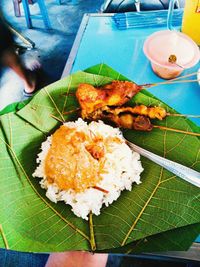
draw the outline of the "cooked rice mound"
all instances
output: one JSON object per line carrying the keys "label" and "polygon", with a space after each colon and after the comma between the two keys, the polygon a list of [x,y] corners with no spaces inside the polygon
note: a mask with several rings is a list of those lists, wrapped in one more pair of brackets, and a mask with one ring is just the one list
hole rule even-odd
{"label": "cooked rice mound", "polygon": [[90,212],[99,216],[102,205],[108,206],[120,196],[121,191],[126,190],[132,190],[132,182],[140,183],[140,175],[143,170],[140,160],[140,155],[132,151],[126,143],[120,130],[105,124],[101,121],[88,124],[81,119],[76,120],[78,121],[64,123],[54,134],[48,137],[46,141],[42,143],[41,150],[37,159],[38,166],[33,174],[34,177],[43,178],[40,182],[42,188],[47,189],[46,196],[53,202],[63,201],[72,207],[74,214],[84,219],[88,220],[88,215]]}

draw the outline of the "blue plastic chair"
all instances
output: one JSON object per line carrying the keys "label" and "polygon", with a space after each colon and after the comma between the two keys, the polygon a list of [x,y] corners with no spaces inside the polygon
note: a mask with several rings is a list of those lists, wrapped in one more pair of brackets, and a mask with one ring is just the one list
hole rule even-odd
{"label": "blue plastic chair", "polygon": [[[39,19],[43,19],[44,24],[46,29],[52,29],[48,14],[48,12],[46,6],[44,2],[44,0],[36,0],[36,1],[39,6],[40,11],[41,15],[42,16],[39,16],[31,15],[29,5],[28,0],[22,0],[22,3],[26,20],[27,26],[28,28],[32,28],[33,27],[32,22],[32,18]],[[58,1],[61,2],[61,0]]]}

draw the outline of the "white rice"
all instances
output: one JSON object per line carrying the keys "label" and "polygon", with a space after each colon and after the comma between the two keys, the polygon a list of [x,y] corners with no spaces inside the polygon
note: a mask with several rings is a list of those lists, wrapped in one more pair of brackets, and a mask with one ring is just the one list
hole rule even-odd
{"label": "white rice", "polygon": [[44,142],[42,144],[41,148],[42,152],[38,154],[37,162],[39,165],[33,174],[34,177],[43,178],[40,182],[42,188],[47,189],[46,196],[53,202],[63,201],[67,204],[71,206],[75,215],[84,219],[88,220],[88,214],[91,212],[96,215],[100,215],[100,210],[103,204],[107,206],[118,198],[123,190],[132,190],[132,182],[140,183],[140,175],[143,170],[140,160],[140,155],[137,153],[132,151],[127,144],[126,144],[121,132],[118,128],[114,128],[105,124],[101,121],[88,124],[81,119],[74,122],[68,122],[63,125],[72,128],[77,128],[77,130],[82,131],[89,134],[90,130],[95,134],[99,134],[103,137],[113,136],[121,139],[122,143],[113,142],[112,151],[105,154],[105,167],[106,173],[102,175],[103,179],[96,185],[110,192],[108,193],[104,193],[96,189],[92,188],[87,189],[83,192],[78,193],[71,189],[69,190],[60,190],[56,184],[50,184],[45,177],[44,165],[47,154],[51,146],[51,136]]}

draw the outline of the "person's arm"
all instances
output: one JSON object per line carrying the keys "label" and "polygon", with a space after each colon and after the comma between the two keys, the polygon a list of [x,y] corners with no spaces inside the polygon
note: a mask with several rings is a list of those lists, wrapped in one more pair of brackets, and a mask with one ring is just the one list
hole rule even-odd
{"label": "person's arm", "polygon": [[70,252],[58,253],[53,253],[50,255],[45,267],[61,267],[59,266],[66,267],[105,267],[107,262],[108,254],[92,254],[88,252],[83,252],[74,251]]}

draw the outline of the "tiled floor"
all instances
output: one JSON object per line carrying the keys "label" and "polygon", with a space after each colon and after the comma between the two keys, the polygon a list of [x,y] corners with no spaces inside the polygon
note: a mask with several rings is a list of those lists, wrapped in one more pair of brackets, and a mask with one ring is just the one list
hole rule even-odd
{"label": "tiled floor", "polygon": [[[44,26],[43,21],[39,20],[33,19],[33,29],[27,29],[24,15],[22,13],[22,17],[15,17],[12,2],[7,0],[1,0],[0,3],[3,12],[10,24],[30,39],[36,44],[36,48],[25,53],[22,57],[27,64],[34,58],[39,59],[47,76],[47,82],[50,83],[59,79],[70,51],[82,18],[84,13],[99,12],[101,6],[104,0],[61,0],[62,4],[60,6],[57,0],[45,0],[53,30],[46,30]],[[22,100],[23,98],[22,92],[23,88],[22,83],[14,73],[8,69],[4,69],[3,74],[0,78],[0,110],[10,103]],[[39,14],[38,4],[30,5],[32,14]]]}

